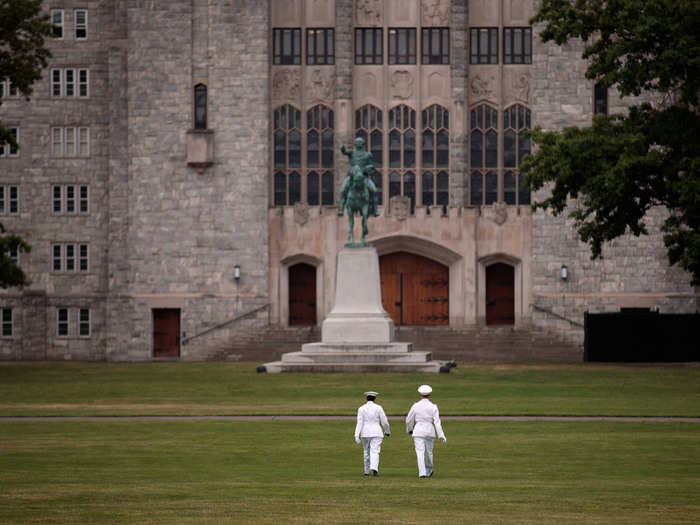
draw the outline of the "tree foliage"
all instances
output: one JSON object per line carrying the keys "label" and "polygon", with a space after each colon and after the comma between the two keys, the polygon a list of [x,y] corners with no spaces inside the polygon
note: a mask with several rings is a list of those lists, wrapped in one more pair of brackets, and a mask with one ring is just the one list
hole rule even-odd
{"label": "tree foliage", "polygon": [[[45,46],[45,39],[52,35],[52,26],[48,16],[41,11],[42,0],[0,0],[0,81],[8,79],[27,99],[32,94],[34,82],[41,78],[42,70],[47,66],[51,53]],[[14,139],[0,121],[0,144],[5,143],[16,144]]]}
{"label": "tree foliage", "polygon": [[13,250],[17,253],[30,252],[30,246],[20,237],[14,234],[7,233],[2,224],[0,224],[0,288],[6,288],[16,286],[21,287],[29,284],[29,281],[21,268],[13,262],[10,255]]}
{"label": "tree foliage", "polygon": [[656,104],[645,103],[630,107],[625,115],[597,115],[589,127],[570,127],[560,131],[533,130],[530,135],[537,146],[535,153],[524,160],[522,168],[532,190],[551,186],[551,195],[533,205],[561,214],[569,207],[581,239],[590,244],[593,258],[601,256],[603,243],[629,232],[638,235],[647,233],[644,218],[651,207],[665,205],[671,214],[662,226],[670,264],[678,264],[691,273],[693,284],[700,284],[700,113],[697,108],[700,88],[700,2],[696,0],[543,0],[532,22],[544,24],[541,39],[562,44],[573,38],[581,38],[585,44],[582,57],[588,61],[587,78],[615,87],[623,97],[657,91]]}

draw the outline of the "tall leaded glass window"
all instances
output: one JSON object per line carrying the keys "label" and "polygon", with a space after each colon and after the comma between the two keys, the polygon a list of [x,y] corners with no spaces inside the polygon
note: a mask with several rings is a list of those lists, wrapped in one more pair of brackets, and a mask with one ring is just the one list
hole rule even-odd
{"label": "tall leaded glass window", "polygon": [[470,205],[492,204],[498,200],[498,111],[485,103],[472,109],[470,115]]}
{"label": "tall leaded glass window", "polygon": [[307,181],[307,204],[312,205],[332,205],[334,199],[333,195],[334,141],[334,115],[332,110],[323,105],[318,105],[307,111],[307,124],[306,129],[307,141],[306,148],[307,154],[306,165],[308,170]]}
{"label": "tall leaded glass window", "polygon": [[517,104],[506,109],[503,114],[503,166],[505,171],[504,178],[504,203],[509,204],[530,204],[530,198],[529,189],[523,184],[522,175],[518,170],[524,156],[531,152],[530,139],[521,135],[523,131],[531,128],[531,114],[530,110],[521,105]]}
{"label": "tall leaded glass window", "polygon": [[594,87],[594,114],[608,114],[608,91],[606,85],[602,83],[596,83]]}
{"label": "tall leaded glass window", "polygon": [[447,109],[438,105],[432,105],[422,111],[421,119],[422,135],[421,158],[423,171],[421,180],[422,186],[422,204],[426,206],[441,205],[444,209],[448,205],[449,165],[449,113]]}
{"label": "tall leaded glass window", "polygon": [[372,153],[375,171],[372,177],[377,189],[376,199],[379,206],[383,203],[383,182],[382,178],[383,166],[383,114],[381,110],[375,106],[371,105],[365,105],[355,111],[355,123],[356,137],[360,137],[364,139],[366,149]]}
{"label": "tall leaded glass window", "polygon": [[416,189],[416,178],[415,174],[416,162],[416,111],[405,105],[399,105],[390,110],[388,116],[389,156],[389,198],[399,194],[410,198],[410,208],[412,213],[415,207]]}
{"label": "tall leaded glass window", "polygon": [[302,132],[301,111],[290,105],[284,105],[274,111],[273,135],[274,147],[274,206],[292,205],[301,200],[301,179],[300,172],[302,167],[301,160],[301,144]]}
{"label": "tall leaded glass window", "polygon": [[297,65],[301,64],[301,28],[277,28],[273,30],[273,65]]}
{"label": "tall leaded glass window", "polygon": [[207,87],[203,84],[197,84],[194,89],[194,129],[204,130],[207,129]]}

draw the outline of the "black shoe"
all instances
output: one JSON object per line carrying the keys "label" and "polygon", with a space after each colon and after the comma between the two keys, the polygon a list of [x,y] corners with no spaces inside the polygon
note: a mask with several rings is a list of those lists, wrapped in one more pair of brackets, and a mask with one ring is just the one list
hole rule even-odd
{"label": "black shoe", "polygon": [[432,477],[434,473],[435,472],[431,472],[427,477]]}
{"label": "black shoe", "polygon": [[419,476],[419,478],[426,478],[429,476]]}
{"label": "black shoe", "polygon": [[378,474],[377,470],[373,470],[371,471],[373,476],[376,477],[378,476]]}
{"label": "black shoe", "polygon": [[369,473],[365,473],[362,475],[366,476],[369,476]]}

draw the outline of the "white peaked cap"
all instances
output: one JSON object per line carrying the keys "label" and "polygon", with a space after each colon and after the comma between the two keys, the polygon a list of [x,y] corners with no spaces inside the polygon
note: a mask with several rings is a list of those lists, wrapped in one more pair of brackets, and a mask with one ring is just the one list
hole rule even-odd
{"label": "white peaked cap", "polygon": [[418,389],[418,392],[422,395],[427,395],[431,393],[432,392],[432,388],[428,385],[424,384],[425,385],[421,385]]}
{"label": "white peaked cap", "polygon": [[373,396],[375,397],[379,395],[378,392],[372,391],[367,391],[366,393],[365,391],[363,395],[366,397],[369,396]]}

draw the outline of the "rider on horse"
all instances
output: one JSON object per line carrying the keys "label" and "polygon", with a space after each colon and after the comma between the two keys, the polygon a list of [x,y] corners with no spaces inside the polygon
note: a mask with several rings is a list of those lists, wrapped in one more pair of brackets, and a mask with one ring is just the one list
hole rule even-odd
{"label": "rider on horse", "polygon": [[[374,216],[378,216],[376,201],[376,187],[370,176],[374,171],[372,154],[364,149],[364,139],[358,136],[355,140],[356,149],[346,149],[344,145],[341,148],[341,152],[349,157],[350,163],[350,169],[359,168],[365,177],[365,185],[369,191],[370,203],[370,214]],[[345,180],[341,189],[340,196],[340,207],[339,214],[341,216],[347,199],[347,194],[351,178],[349,175]]]}

